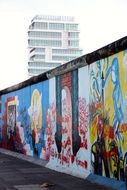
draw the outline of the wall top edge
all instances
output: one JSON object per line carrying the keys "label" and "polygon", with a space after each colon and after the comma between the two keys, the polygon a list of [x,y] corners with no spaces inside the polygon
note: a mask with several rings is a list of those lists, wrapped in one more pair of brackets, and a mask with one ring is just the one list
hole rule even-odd
{"label": "wall top edge", "polygon": [[7,93],[15,91],[33,84],[35,84],[39,82],[47,80],[54,77],[58,75],[60,75],[73,70],[90,64],[96,61],[100,60],[117,53],[126,49],[127,49],[127,36],[124,37],[103,47],[99,49],[87,54],[77,58],[54,69],[48,71],[39,75],[33,77],[13,86],[7,88],[0,91],[0,95],[7,94]]}

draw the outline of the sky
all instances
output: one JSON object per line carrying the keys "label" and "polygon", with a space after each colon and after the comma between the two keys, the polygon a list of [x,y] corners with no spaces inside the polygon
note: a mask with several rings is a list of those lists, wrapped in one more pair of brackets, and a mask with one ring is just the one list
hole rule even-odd
{"label": "sky", "polygon": [[28,54],[28,49],[27,34],[28,28],[33,17],[38,14],[45,15],[52,15],[71,16],[75,16],[75,21],[79,23],[80,37],[80,46],[83,50],[83,54],[89,53],[117,40],[127,35],[127,0],[0,0],[0,67],[0,90],[4,89],[13,85],[20,83],[28,78],[27,72]]}

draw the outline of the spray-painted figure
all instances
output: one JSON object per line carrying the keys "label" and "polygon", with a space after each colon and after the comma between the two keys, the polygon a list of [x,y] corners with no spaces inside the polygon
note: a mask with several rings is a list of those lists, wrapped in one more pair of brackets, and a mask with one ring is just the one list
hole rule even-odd
{"label": "spray-painted figure", "polygon": [[105,82],[103,83],[105,87],[106,83],[106,82],[110,74],[111,74],[112,83],[114,84],[113,95],[112,95],[114,107],[114,113],[113,124],[114,132],[117,133],[118,125],[122,124],[124,119],[123,110],[123,101],[121,88],[120,84],[119,75],[119,70],[118,59],[116,58],[114,58],[112,62],[112,64],[109,68],[106,73]]}
{"label": "spray-painted figure", "polygon": [[[123,163],[123,156],[122,149],[120,143],[120,141],[123,141],[123,136],[119,129],[119,128],[124,122],[123,105],[123,99],[121,87],[120,82],[119,74],[119,70],[118,59],[117,58],[113,58],[111,66],[108,69],[106,73],[105,79],[103,83],[104,86],[102,87],[104,88],[109,77],[111,74],[111,79],[113,86],[113,90],[112,97],[114,109],[114,115],[112,123],[113,128],[114,132],[114,139],[110,144],[110,152],[113,156],[110,158],[109,159],[111,163],[109,164],[111,164],[113,160],[112,157],[114,158],[114,157],[116,158],[114,162],[113,161],[113,165],[117,165],[116,170],[112,171],[114,177],[118,178],[116,179],[122,178],[120,179],[124,178],[123,170],[123,166],[120,169],[121,165],[124,165],[119,163]],[[113,153],[115,148],[116,152],[115,150],[115,156]],[[112,169],[112,166],[111,167]]]}
{"label": "spray-painted figure", "polygon": [[[119,126],[123,124],[124,119],[123,112],[123,103],[122,94],[119,77],[119,70],[118,59],[114,58],[110,67],[107,68],[105,78],[103,75],[102,78],[102,102],[104,106],[104,93],[105,87],[110,76],[113,87],[113,91],[112,96],[114,112],[113,121],[112,119],[113,136],[114,136],[112,140],[109,144],[109,149],[107,150],[106,147],[106,142],[103,135],[104,135],[104,109],[102,115],[98,115],[98,122],[97,127],[98,131],[97,136],[97,141],[92,145],[92,149],[91,150],[94,157],[93,165],[94,171],[94,173],[101,175],[103,175],[103,165],[104,167],[106,177],[113,177],[119,179],[121,174],[120,173],[122,173],[122,177],[123,175],[123,170],[120,172],[120,168],[119,166],[120,160],[123,160],[123,156],[120,144],[120,142],[123,138],[121,133],[119,131]],[[109,157],[105,156],[106,150],[108,153]]]}

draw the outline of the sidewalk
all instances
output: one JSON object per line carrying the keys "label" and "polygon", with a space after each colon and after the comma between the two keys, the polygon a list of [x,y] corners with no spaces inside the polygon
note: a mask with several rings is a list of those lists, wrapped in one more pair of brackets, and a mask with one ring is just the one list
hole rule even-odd
{"label": "sidewalk", "polygon": [[[120,184],[118,181],[114,180],[115,181],[102,177],[98,178],[98,176],[90,175],[87,180],[82,179],[69,175],[61,173],[51,170],[47,168],[46,167],[47,162],[43,160],[34,158],[13,152],[4,149],[0,149],[0,190],[111,190],[115,189],[120,190],[125,190],[125,187],[123,182]],[[108,183],[109,187],[106,187]],[[116,188],[112,188],[115,187],[116,185]]]}

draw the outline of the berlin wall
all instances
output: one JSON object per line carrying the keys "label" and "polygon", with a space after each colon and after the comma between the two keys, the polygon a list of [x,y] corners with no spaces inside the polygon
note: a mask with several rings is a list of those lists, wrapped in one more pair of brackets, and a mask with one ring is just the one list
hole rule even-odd
{"label": "berlin wall", "polygon": [[96,51],[78,58],[66,64],[40,75],[31,78],[16,85],[0,91],[0,147],[31,156],[47,160],[47,167],[83,178],[85,178],[91,173],[119,180],[124,180],[124,175],[127,164],[127,36]]}

